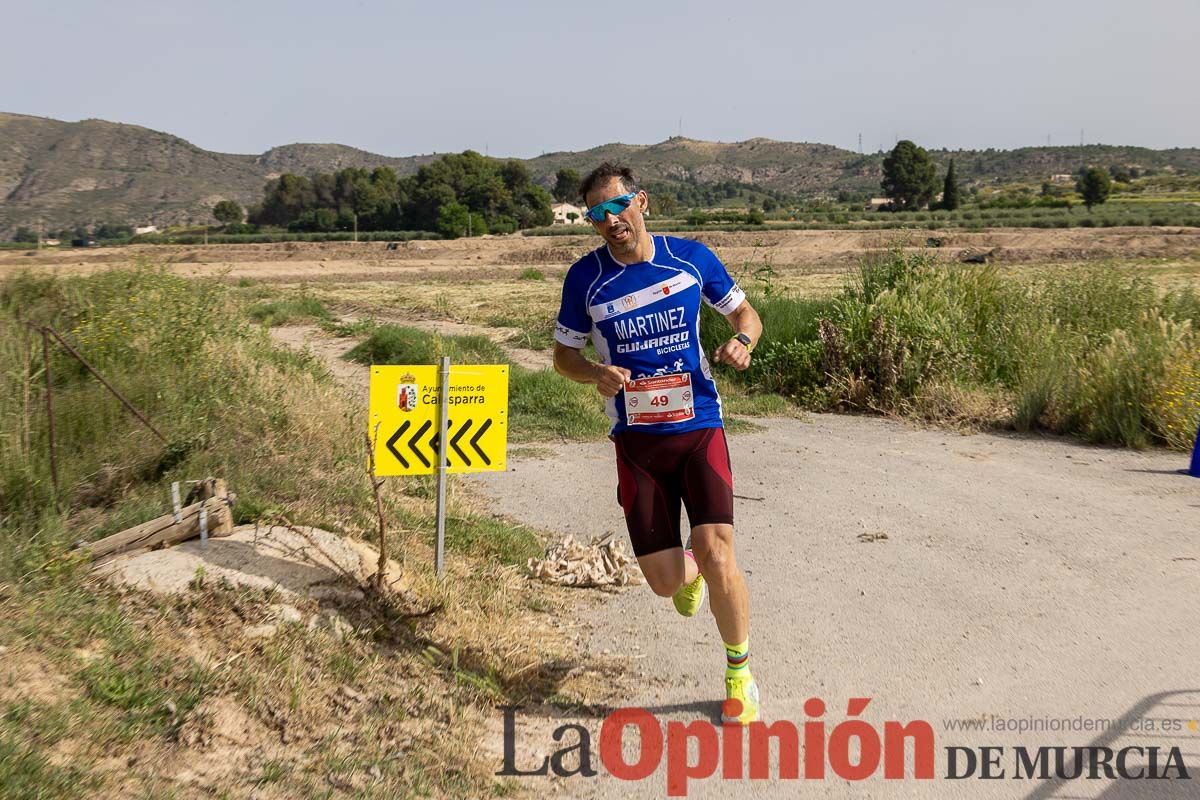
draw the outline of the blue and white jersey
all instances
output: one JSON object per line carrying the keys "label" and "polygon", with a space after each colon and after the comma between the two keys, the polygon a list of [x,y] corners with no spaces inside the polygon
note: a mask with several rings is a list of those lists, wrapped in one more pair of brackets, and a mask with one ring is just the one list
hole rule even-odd
{"label": "blue and white jersey", "polygon": [[556,330],[556,342],[581,350],[590,338],[602,363],[630,369],[631,382],[605,405],[613,424],[613,434],[629,429],[655,433],[677,433],[722,426],[721,402],[698,334],[701,300],[727,316],[741,304],[746,296],[717,257],[701,243],[676,237],[652,236],[653,252],[649,260],[627,266],[613,258],[606,244],[574,263],[566,275]]}

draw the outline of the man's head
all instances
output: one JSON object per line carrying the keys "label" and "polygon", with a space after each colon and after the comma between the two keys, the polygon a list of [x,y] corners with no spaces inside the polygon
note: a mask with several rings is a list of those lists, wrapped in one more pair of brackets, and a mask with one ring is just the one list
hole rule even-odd
{"label": "man's head", "polygon": [[593,209],[609,201],[617,201],[603,211],[603,217],[598,221],[588,214],[588,220],[618,256],[633,254],[647,234],[643,217],[648,210],[648,198],[645,192],[639,188],[630,168],[603,162],[581,181],[580,192],[588,209]]}

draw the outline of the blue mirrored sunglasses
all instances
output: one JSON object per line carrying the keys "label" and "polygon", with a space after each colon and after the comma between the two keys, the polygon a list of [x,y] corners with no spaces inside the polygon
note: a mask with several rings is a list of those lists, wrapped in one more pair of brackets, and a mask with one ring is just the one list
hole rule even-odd
{"label": "blue mirrored sunglasses", "polygon": [[592,221],[597,222],[603,222],[609,212],[617,216],[628,207],[636,196],[637,192],[634,192],[612,198],[590,208],[585,211],[585,216]]}

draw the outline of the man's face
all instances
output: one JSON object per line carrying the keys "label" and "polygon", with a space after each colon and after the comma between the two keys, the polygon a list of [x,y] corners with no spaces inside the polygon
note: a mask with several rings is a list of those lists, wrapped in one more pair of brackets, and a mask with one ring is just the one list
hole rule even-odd
{"label": "man's face", "polygon": [[[608,213],[603,221],[599,222],[590,221],[593,226],[607,242],[615,253],[628,253],[634,251],[645,232],[644,214],[648,206],[648,199],[644,191],[639,191],[627,208],[618,215]],[[619,178],[612,178],[598,185],[587,194],[585,201],[590,208],[605,201],[628,193]]]}

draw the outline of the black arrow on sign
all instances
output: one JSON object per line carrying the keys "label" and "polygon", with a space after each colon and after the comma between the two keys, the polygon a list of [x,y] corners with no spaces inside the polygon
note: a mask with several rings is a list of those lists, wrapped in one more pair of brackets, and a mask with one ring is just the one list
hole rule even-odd
{"label": "black arrow on sign", "polygon": [[468,456],[459,448],[458,443],[459,439],[471,428],[474,420],[468,419],[462,427],[453,437],[450,441],[450,445],[462,460],[467,467],[471,467],[471,462]]}
{"label": "black arrow on sign", "polygon": [[439,442],[440,432],[436,427],[429,441],[429,445],[434,454],[438,459],[440,466],[440,440]]}
{"label": "black arrow on sign", "polygon": [[397,458],[403,468],[407,469],[410,465],[400,452],[396,449],[395,444],[404,434],[411,425],[411,422],[406,420],[391,437],[387,440],[386,445],[387,449]]}
{"label": "black arrow on sign", "polygon": [[432,424],[431,420],[426,420],[413,436],[408,441],[408,446],[417,456],[426,468],[431,467],[431,463],[417,447],[420,439]]}
{"label": "black arrow on sign", "polygon": [[480,428],[470,440],[470,444],[483,460],[486,464],[490,466],[492,462],[485,452],[479,447],[478,442],[491,425],[492,423],[491,419],[486,419]]}

